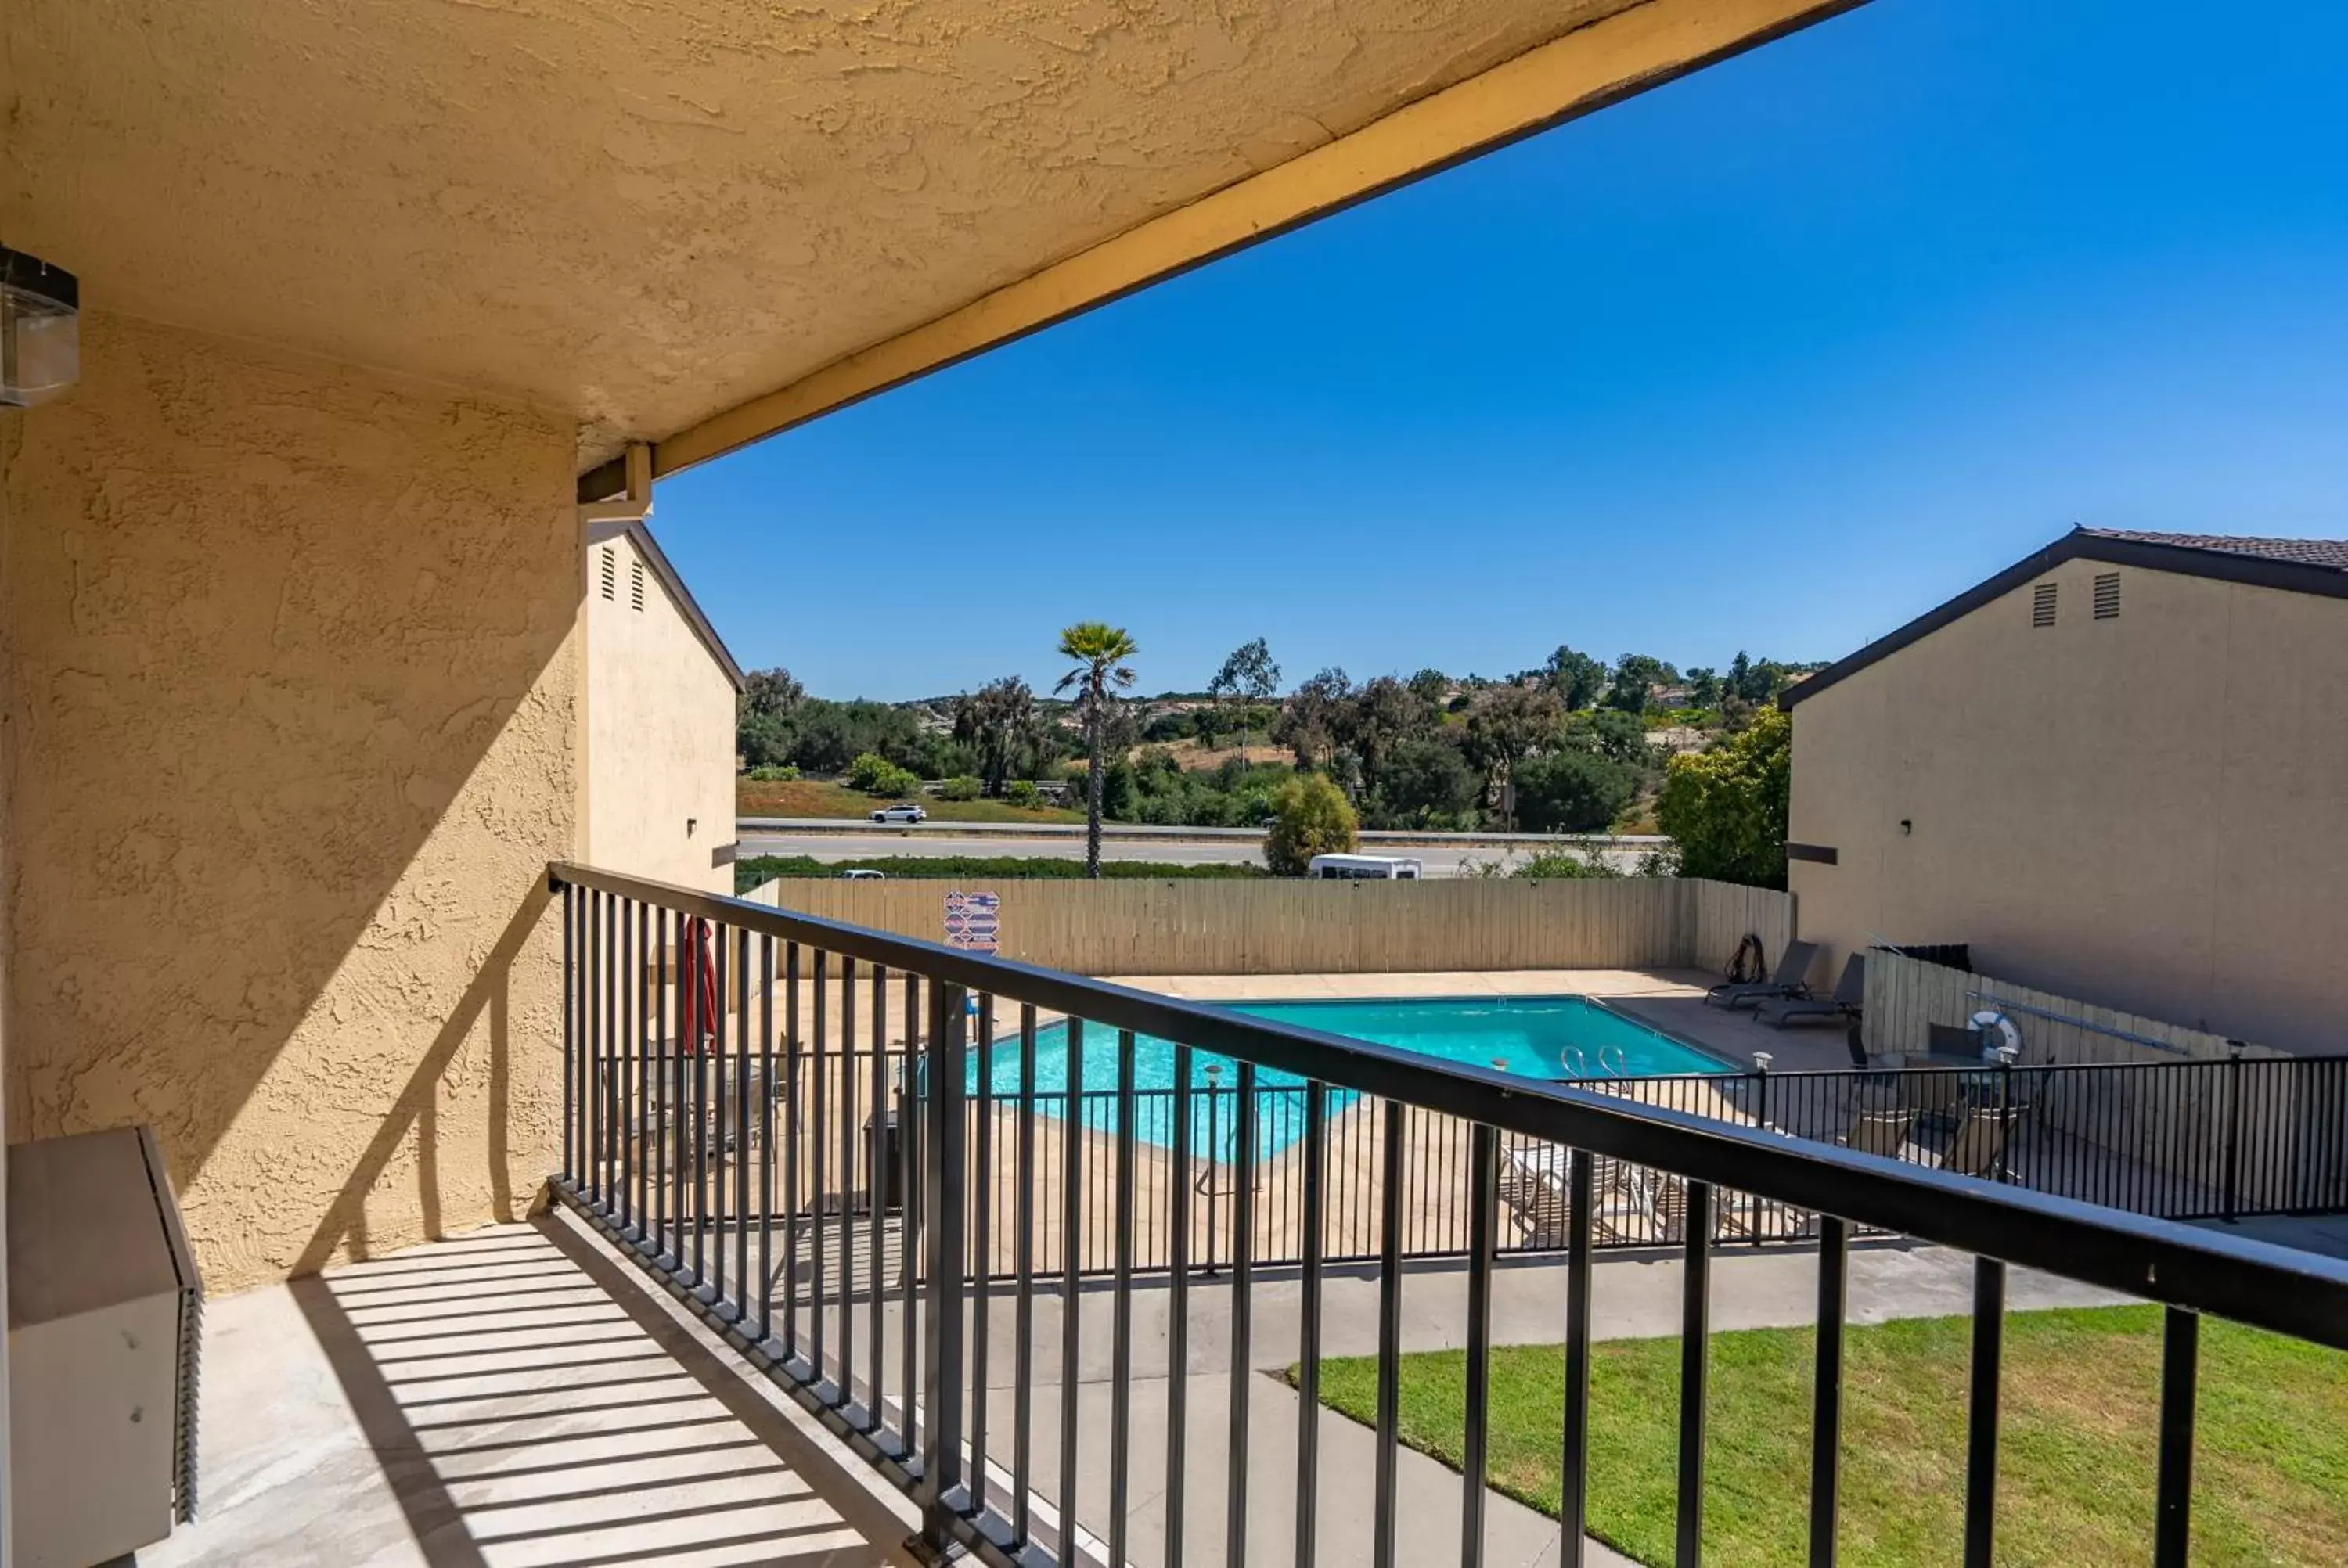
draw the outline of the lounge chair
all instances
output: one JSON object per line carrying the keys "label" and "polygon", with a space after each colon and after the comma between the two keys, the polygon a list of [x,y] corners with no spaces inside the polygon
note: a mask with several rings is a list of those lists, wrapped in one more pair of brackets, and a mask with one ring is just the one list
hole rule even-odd
{"label": "lounge chair", "polygon": [[1519,1234],[1530,1247],[1544,1249],[1566,1246],[1570,1236],[1569,1151],[1556,1144],[1536,1143],[1508,1146],[1506,1163],[1499,1174],[1499,1195]]}
{"label": "lounge chair", "polygon": [[1779,1029],[1793,1021],[1844,1021],[1859,1018],[1863,1009],[1865,989],[1865,961],[1863,954],[1850,955],[1830,998],[1787,997],[1763,1000],[1756,1010],[1758,1020]]}
{"label": "lounge chair", "polygon": [[2005,1153],[2011,1132],[2025,1109],[2017,1105],[2003,1108],[1970,1106],[1941,1160],[1941,1169],[1983,1179],[1993,1174]]}
{"label": "lounge chair", "polygon": [[1680,1239],[1676,1222],[1684,1214],[1684,1190],[1673,1178],[1601,1155],[1593,1161],[1591,1224],[1601,1239],[1622,1245],[1661,1245]]}
{"label": "lounge chair", "polygon": [[1712,987],[1705,995],[1705,1003],[1733,1009],[1755,1007],[1765,999],[1807,995],[1805,978],[1816,957],[1816,944],[1798,940],[1788,941],[1771,979],[1727,983]]}
{"label": "lounge chair", "polygon": [[1884,1112],[1862,1112],[1854,1116],[1845,1141],[1846,1146],[1855,1151],[1893,1158],[1900,1157],[1916,1118],[1913,1109]]}

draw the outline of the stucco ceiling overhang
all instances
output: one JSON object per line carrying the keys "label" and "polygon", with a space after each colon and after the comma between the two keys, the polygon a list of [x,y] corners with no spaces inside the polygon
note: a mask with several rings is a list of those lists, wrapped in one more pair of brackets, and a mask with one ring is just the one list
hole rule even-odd
{"label": "stucco ceiling overhang", "polygon": [[294,348],[563,410],[581,421],[582,467],[635,438],[657,441],[656,472],[673,472],[1424,173],[1858,4],[1858,0],[880,0],[746,5],[728,0],[13,0],[0,14],[0,238],[77,271],[88,305]]}

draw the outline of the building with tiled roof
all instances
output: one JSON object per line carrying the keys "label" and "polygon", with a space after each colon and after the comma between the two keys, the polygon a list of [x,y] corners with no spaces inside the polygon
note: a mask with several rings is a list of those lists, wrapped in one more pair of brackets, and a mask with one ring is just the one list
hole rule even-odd
{"label": "building with tiled roof", "polygon": [[2348,1037],[2348,541],[2080,528],[1796,685],[1781,700],[1794,721],[1788,873],[1802,935],[1824,948],[1819,979],[1830,979],[1846,954],[1879,944],[1968,943],[1977,970],[2077,999],[2287,1050],[2337,1050]]}

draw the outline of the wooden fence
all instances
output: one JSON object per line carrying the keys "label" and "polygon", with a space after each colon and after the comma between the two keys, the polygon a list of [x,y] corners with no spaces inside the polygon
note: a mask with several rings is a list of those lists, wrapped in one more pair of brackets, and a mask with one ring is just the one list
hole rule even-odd
{"label": "wooden fence", "polygon": [[[2224,1037],[1881,950],[1867,952],[1866,1035],[1869,1050],[1878,1053],[1924,1051],[1928,1045],[1928,1024],[1959,1025],[1983,1009],[2005,1008],[2023,1037],[2022,1064],[2132,1061],[2224,1061],[2230,1054],[2230,1041]],[[2245,1058],[2258,1060],[2290,1054],[2249,1044]]]}
{"label": "wooden fence", "polygon": [[941,939],[946,891],[991,891],[1000,896],[1000,952],[1007,958],[1091,975],[1282,974],[1674,968],[1723,968],[1746,933],[1757,934],[1771,962],[1792,933],[1793,904],[1788,894],[1694,879],[1652,878],[1529,880],[1463,878],[1407,882],[1165,880],[1001,881],[783,879],[765,884],[747,897],[779,908],[930,940]]}

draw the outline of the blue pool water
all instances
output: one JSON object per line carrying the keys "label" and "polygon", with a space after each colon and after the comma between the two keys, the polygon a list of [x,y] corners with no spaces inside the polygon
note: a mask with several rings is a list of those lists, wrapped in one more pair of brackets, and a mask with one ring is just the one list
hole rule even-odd
{"label": "blue pool water", "polygon": [[[1727,1071],[1717,1059],[1584,999],[1570,997],[1450,999],[1366,999],[1231,1003],[1233,1011],[1383,1044],[1447,1061],[1502,1069],[1516,1075],[1555,1081],[1609,1073],[1639,1076]],[[1192,1145],[1197,1154],[1229,1159],[1234,1154],[1236,1063],[1213,1052],[1192,1051]],[[1134,1040],[1136,1138],[1169,1148],[1173,1142],[1175,1046],[1167,1040],[1142,1034]],[[1090,1025],[1084,1032],[1080,1085],[1084,1124],[1113,1134],[1117,1124],[1118,1037],[1115,1030]],[[1258,1152],[1268,1158],[1297,1140],[1304,1132],[1304,1080],[1272,1068],[1258,1068]],[[1043,1113],[1066,1116],[1072,1061],[1066,1023],[1037,1031],[1035,1088]],[[989,1077],[995,1095],[1015,1097],[1023,1085],[1016,1032],[997,1036]],[[1327,1113],[1334,1119],[1357,1097],[1349,1091],[1331,1091]],[[973,1051],[970,1087],[977,1089],[979,1065]]]}

